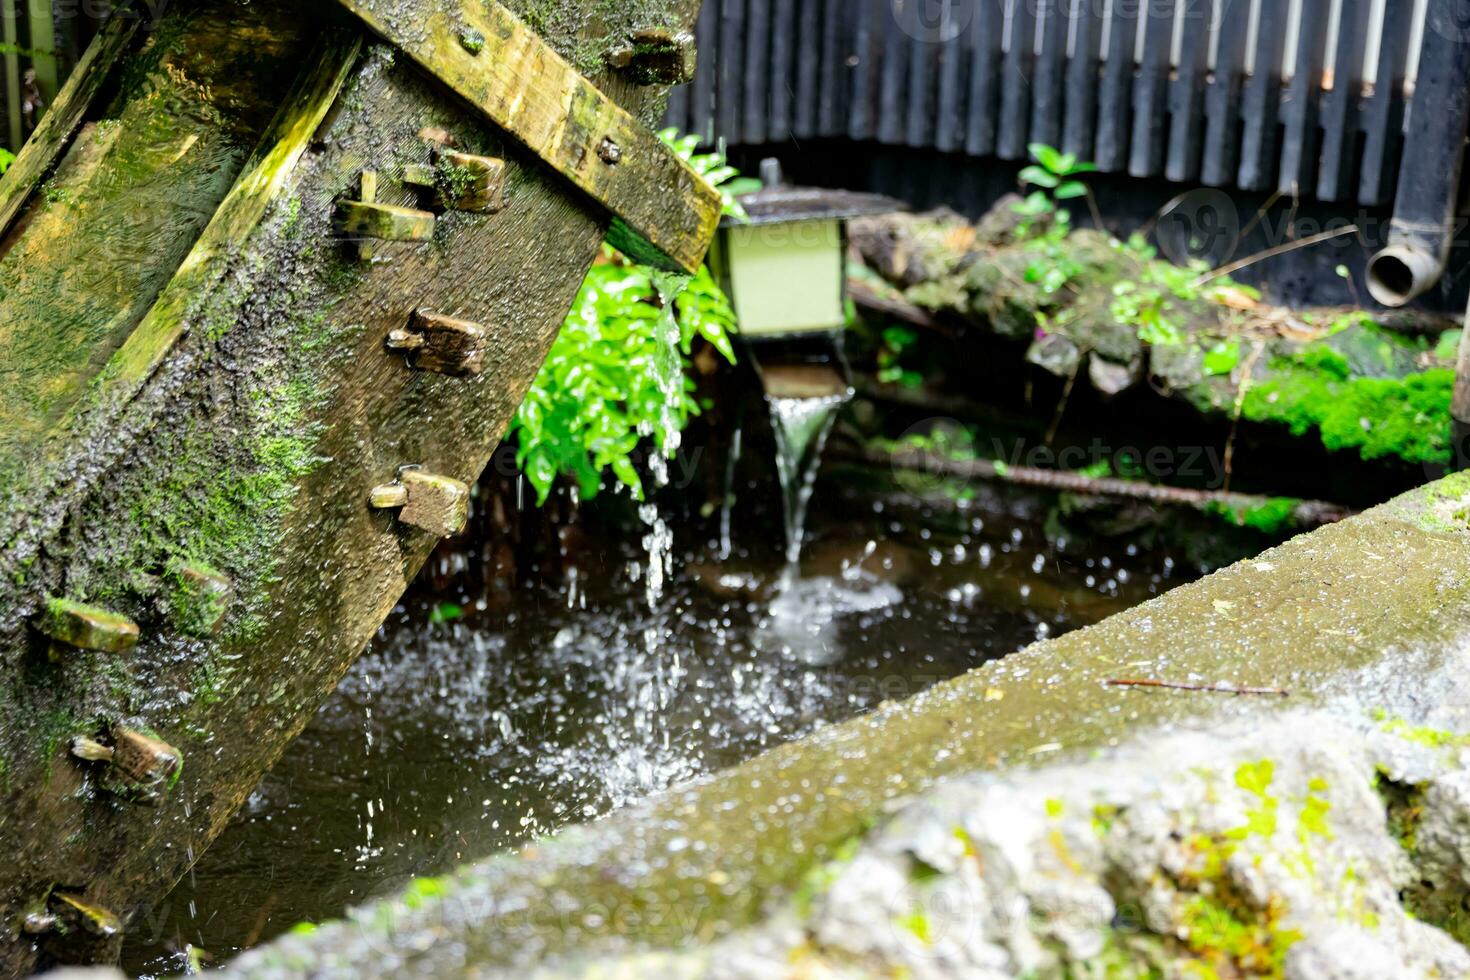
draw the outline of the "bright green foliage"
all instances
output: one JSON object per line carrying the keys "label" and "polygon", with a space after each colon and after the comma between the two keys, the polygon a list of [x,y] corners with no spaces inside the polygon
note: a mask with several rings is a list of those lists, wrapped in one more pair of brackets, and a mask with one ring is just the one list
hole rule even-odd
{"label": "bright green foliage", "polygon": [[6,148],[0,147],[0,174],[4,174],[16,158],[15,154]]}
{"label": "bright green foliage", "polygon": [[693,134],[679,135],[676,128],[668,128],[657,133],[662,141],[720,192],[724,214],[745,220],[746,216],[736,197],[761,189],[761,182],[755,178],[741,177],[735,168],[728,165],[723,154],[716,152],[701,154],[695,152],[699,144],[699,137]]}
{"label": "bright green foliage", "polygon": [[1075,154],[1065,154],[1045,144],[1033,143],[1027,147],[1037,163],[1023,168],[1019,175],[1022,184],[1031,184],[1050,190],[1056,200],[1084,197],[1088,192],[1086,185],[1078,178],[1084,174],[1094,172],[1096,168],[1095,164],[1079,161]]}
{"label": "bright green foliage", "polygon": [[1295,524],[1296,509],[1301,502],[1298,498],[1284,497],[1274,497],[1257,506],[1242,507],[1216,501],[1210,502],[1206,507],[1206,512],[1220,516],[1241,527],[1249,527],[1269,535],[1274,536]]}
{"label": "bright green foliage", "polygon": [[1237,339],[1218,342],[1205,353],[1202,364],[1203,370],[1207,375],[1223,375],[1230,374],[1239,363],[1241,356],[1241,344]]}
{"label": "bright green foliage", "polygon": [[1249,388],[1244,399],[1242,416],[1253,421],[1268,421],[1286,424],[1294,435],[1302,435],[1317,427],[1324,446],[1330,450],[1357,449],[1365,461],[1393,455],[1411,463],[1445,463],[1450,457],[1450,425],[1449,408],[1454,378],[1452,369],[1436,368],[1399,379],[1354,377],[1349,379],[1336,374],[1337,365],[1327,351],[1315,367],[1290,370]]}
{"label": "bright green foliage", "polygon": [[[1452,361],[1456,359],[1463,331],[1457,329],[1445,331],[1438,339],[1433,352],[1436,358],[1445,361]],[[4,168],[0,168],[1,173]]]}
{"label": "bright green foliage", "polygon": [[[509,428],[517,443],[517,462],[543,504],[560,474],[572,478],[584,500],[596,496],[608,471],[639,500],[644,487],[631,457],[644,437],[653,436],[655,450],[672,452],[672,438],[700,409],[691,394],[693,383],[685,378],[672,405],[658,381],[659,328],[671,303],[678,328],[681,354],[688,358],[695,338],[704,338],[731,364],[736,360],[731,338],[736,329],[735,311],[705,267],[675,296],[665,295],[653,269],[634,263],[609,249],[587,276],[553,346]],[[723,195],[726,215],[745,216],[733,194],[748,191],[719,153],[696,154],[697,136],[678,137],[672,128],[658,135]]]}
{"label": "bright green foliage", "polygon": [[[537,492],[538,503],[544,503],[558,475],[565,474],[574,479],[583,499],[597,495],[607,469],[640,500],[643,485],[631,457],[644,435],[654,435],[659,452],[672,449],[658,423],[665,415],[665,398],[654,369],[658,346],[656,334],[663,304],[649,268],[619,261],[594,266],[579,293],[572,310],[510,428],[518,441],[517,462]],[[683,354],[688,355],[696,335],[709,340],[728,360],[735,360],[729,337],[735,326],[733,311],[704,268],[683,295],[673,300]],[[686,379],[670,414],[678,431],[700,410],[690,393],[694,384]]]}

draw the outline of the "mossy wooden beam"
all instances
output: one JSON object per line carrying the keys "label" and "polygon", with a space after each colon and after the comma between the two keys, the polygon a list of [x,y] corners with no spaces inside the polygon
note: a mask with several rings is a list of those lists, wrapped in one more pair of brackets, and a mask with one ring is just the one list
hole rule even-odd
{"label": "mossy wooden beam", "polygon": [[722,208],[719,195],[648,129],[594,86],[510,11],[493,0],[453,0],[447,3],[338,0],[348,9],[600,204],[614,219],[608,236],[613,245],[644,260],[692,272],[698,269],[718,222]]}
{"label": "mossy wooden beam", "polygon": [[338,95],[360,51],[362,39],[349,31],[333,31],[325,35],[308,62],[313,66],[299,81],[270,127],[270,131],[176,273],[142,321],[109,362],[103,374],[106,384],[127,394],[153,372],[183,332],[186,315],[199,294],[223,276],[236,249],[282,192],[292,171]]}
{"label": "mossy wooden beam", "polygon": [[132,39],[140,19],[136,17],[119,14],[109,19],[93,40],[33,133],[0,181],[0,237],[4,234],[43,177],[53,168],[108,76],[108,69]]}

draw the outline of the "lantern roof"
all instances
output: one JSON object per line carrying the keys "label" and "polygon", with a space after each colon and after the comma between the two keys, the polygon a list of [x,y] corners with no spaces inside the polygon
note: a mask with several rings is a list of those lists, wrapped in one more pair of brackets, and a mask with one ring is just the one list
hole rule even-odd
{"label": "lantern roof", "polygon": [[761,190],[736,197],[749,218],[744,221],[727,216],[721,221],[724,226],[775,224],[851,218],[907,210],[907,203],[879,194],[824,188],[794,186],[784,183],[778,161],[769,159],[762,162],[760,170],[764,186]]}

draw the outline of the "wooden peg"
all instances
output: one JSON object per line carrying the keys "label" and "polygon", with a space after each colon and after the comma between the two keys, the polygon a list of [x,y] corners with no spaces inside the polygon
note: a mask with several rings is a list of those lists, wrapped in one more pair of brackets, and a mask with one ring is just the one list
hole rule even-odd
{"label": "wooden peg", "polygon": [[435,169],[431,166],[426,164],[406,164],[403,169],[403,183],[420,188],[432,189],[436,187],[437,181]]}
{"label": "wooden peg", "polygon": [[135,646],[139,638],[139,628],[133,621],[122,615],[97,607],[66,599],[50,598],[36,623],[38,629],[53,640],[72,647],[111,653],[123,652]]}
{"label": "wooden peg", "polygon": [[373,202],[343,201],[338,204],[338,229],[348,237],[363,237],[388,241],[426,241],[432,237],[435,225],[435,217],[433,213],[416,209]]}
{"label": "wooden peg", "polygon": [[103,788],[114,795],[142,804],[153,805],[177,782],[183,767],[182,755],[177,749],[162,740],[132,729],[118,727],[111,732],[111,746],[86,736],[78,736],[71,741],[71,753],[84,761],[108,763],[108,767],[100,781]]}
{"label": "wooden peg", "polygon": [[606,59],[609,65],[619,71],[636,84],[669,86],[685,84],[694,78],[697,61],[695,38],[687,33],[654,28],[635,31],[628,38],[627,42],[609,52]]}
{"label": "wooden peg", "polygon": [[443,207],[455,210],[483,213],[493,213],[504,208],[505,163],[501,158],[479,156],[450,149],[441,149],[437,154],[436,175],[439,201]]}
{"label": "wooden peg", "polygon": [[410,367],[455,376],[477,375],[483,370],[487,347],[486,329],[479,324],[445,316],[426,310],[415,310],[407,326],[393,331],[387,337],[387,347],[407,352]]}
{"label": "wooden peg", "polygon": [[435,216],[430,212],[377,202],[378,176],[374,170],[363,170],[359,177],[358,200],[343,200],[338,202],[335,222],[338,231],[352,241],[360,259],[370,262],[374,257],[373,240],[400,241],[425,241],[432,237],[435,225]]}
{"label": "wooden peg", "polygon": [[370,494],[370,505],[376,508],[399,508],[398,520],[443,537],[459,534],[468,522],[470,488],[461,481],[411,468],[401,470],[395,483],[374,487]]}

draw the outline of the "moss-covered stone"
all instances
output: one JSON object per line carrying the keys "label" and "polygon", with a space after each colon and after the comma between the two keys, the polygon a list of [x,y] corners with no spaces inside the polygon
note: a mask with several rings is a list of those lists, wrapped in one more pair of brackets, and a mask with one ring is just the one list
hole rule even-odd
{"label": "moss-covered stone", "polygon": [[950,211],[868,218],[854,222],[852,237],[866,263],[920,308],[1028,345],[1026,359],[1066,378],[1074,375],[1079,362],[1053,356],[1064,342],[1086,359],[1093,387],[1108,396],[1140,379],[1145,359],[1156,388],[1212,416],[1235,414],[1293,437],[1317,439],[1329,451],[1353,453],[1361,459],[1441,466],[1451,461],[1449,402],[1453,379],[1452,352],[1378,326],[1368,314],[1335,310],[1286,311],[1266,304],[1253,290],[1163,262],[1140,240],[1121,242],[1091,230],[1072,231],[1061,213],[1031,214],[1030,206],[1012,195],[974,226]]}

